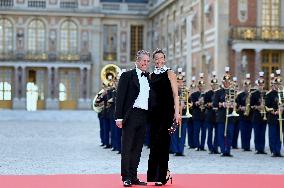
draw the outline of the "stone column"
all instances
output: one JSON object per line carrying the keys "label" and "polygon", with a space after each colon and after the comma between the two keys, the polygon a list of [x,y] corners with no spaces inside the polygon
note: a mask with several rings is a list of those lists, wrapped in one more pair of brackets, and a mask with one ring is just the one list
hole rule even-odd
{"label": "stone column", "polygon": [[18,67],[15,66],[14,69],[14,99],[18,99],[19,91],[19,87],[18,78],[19,80],[18,75]]}
{"label": "stone column", "polygon": [[238,85],[241,86],[241,81],[243,78],[243,73],[242,75],[243,69],[241,61],[241,51],[243,50],[239,49],[235,49],[235,76],[237,76],[238,80]]}
{"label": "stone column", "polygon": [[191,15],[186,18],[186,42],[187,40],[186,47],[187,52],[186,61],[187,63],[185,65],[186,71],[186,75],[187,87],[190,84],[192,75],[192,22],[194,15]]}
{"label": "stone column", "polygon": [[80,70],[79,76],[80,75],[79,85],[78,90],[79,88],[79,99],[84,99],[84,95],[85,85],[87,83],[84,83],[84,68],[81,67]]}
{"label": "stone column", "polygon": [[[15,93],[13,101],[13,109],[25,109],[26,107],[26,78],[25,67],[23,66],[19,67],[15,67],[15,73],[14,71],[15,76],[14,78],[15,84],[15,88],[14,86],[15,92]],[[20,72],[19,70],[20,68]]]}
{"label": "stone column", "polygon": [[255,49],[255,81],[258,77],[258,74],[261,70],[262,72],[261,67],[262,60],[261,57],[261,49]]}
{"label": "stone column", "polygon": [[48,67],[47,72],[48,85],[47,92],[47,99],[49,99],[53,98],[52,93],[52,92],[54,88],[52,84],[52,71],[51,67]]}
{"label": "stone column", "polygon": [[90,76],[90,70],[91,72],[90,68],[87,68],[87,70],[86,75],[87,73],[86,78],[86,98],[89,99],[90,99],[90,90],[91,86],[90,81],[91,77]]}
{"label": "stone column", "polygon": [[27,84],[26,73],[26,67],[22,66],[22,81],[21,79],[22,83],[21,81],[22,86],[21,84],[22,87],[21,100],[26,100],[26,88]]}
{"label": "stone column", "polygon": [[57,73],[58,68],[53,67],[49,67],[48,70],[48,87],[49,87],[47,100],[46,101],[46,109],[59,109],[59,102],[58,95],[59,97],[58,90],[58,71]]}

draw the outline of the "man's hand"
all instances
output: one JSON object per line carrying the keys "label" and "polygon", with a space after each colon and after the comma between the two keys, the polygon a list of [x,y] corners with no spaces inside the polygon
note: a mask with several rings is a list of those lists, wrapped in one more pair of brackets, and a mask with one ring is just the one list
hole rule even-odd
{"label": "man's hand", "polygon": [[122,125],[122,120],[116,120],[116,125],[118,128],[122,128],[123,124]]}

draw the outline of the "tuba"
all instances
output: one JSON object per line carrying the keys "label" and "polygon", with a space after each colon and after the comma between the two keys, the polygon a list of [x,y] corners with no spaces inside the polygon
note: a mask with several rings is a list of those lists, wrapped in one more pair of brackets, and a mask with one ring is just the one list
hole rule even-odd
{"label": "tuba", "polygon": [[[112,64],[108,64],[102,68],[100,76],[102,82],[105,87],[99,91],[100,92],[96,94],[93,100],[92,106],[94,111],[98,113],[99,113],[103,110],[104,106],[104,105],[101,101],[102,97],[107,90],[108,89],[112,87],[114,87],[113,83],[117,78],[120,73],[121,73],[121,69],[116,65]],[[108,78],[112,77],[111,78],[111,79]]]}

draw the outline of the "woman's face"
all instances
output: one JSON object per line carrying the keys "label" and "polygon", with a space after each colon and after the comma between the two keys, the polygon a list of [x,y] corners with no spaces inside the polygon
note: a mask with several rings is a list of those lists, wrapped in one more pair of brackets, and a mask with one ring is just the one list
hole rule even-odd
{"label": "woman's face", "polygon": [[160,68],[164,66],[165,62],[164,54],[160,53],[156,53],[158,54],[155,54],[154,59],[155,67]]}

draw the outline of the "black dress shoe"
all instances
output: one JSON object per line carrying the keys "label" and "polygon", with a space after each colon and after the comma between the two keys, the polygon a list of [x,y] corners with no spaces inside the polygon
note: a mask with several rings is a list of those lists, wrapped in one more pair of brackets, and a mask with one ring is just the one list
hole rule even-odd
{"label": "black dress shoe", "polygon": [[163,186],[163,183],[161,182],[155,182],[155,186]]}
{"label": "black dress shoe", "polygon": [[101,147],[106,145],[103,144],[100,145]]}
{"label": "black dress shoe", "polygon": [[274,154],[274,153],[270,156],[273,157],[277,157],[277,154]]}
{"label": "black dress shoe", "polygon": [[222,152],[221,157],[233,157],[233,155],[229,154],[223,154]]}
{"label": "black dress shoe", "polygon": [[111,147],[111,145],[107,145],[102,149],[110,149]]}
{"label": "black dress shoe", "polygon": [[117,154],[121,154],[121,151],[118,151]]}
{"label": "black dress shoe", "polygon": [[258,151],[254,154],[263,154],[259,151]]}
{"label": "black dress shoe", "polygon": [[214,154],[220,154],[220,152],[218,151],[214,151]]}
{"label": "black dress shoe", "polygon": [[282,156],[280,153],[275,155],[277,156],[275,157],[283,157],[283,154]]}
{"label": "black dress shoe", "polygon": [[114,149],[113,147],[111,151],[116,151],[115,147]]}
{"label": "black dress shoe", "polygon": [[244,149],[243,151],[247,152],[252,151],[251,149]]}
{"label": "black dress shoe", "polygon": [[184,154],[180,153],[176,153],[175,156],[186,156]]}
{"label": "black dress shoe", "polygon": [[264,151],[261,151],[260,154],[266,154],[264,155],[268,154]]}
{"label": "black dress shoe", "polygon": [[145,182],[143,182],[138,179],[131,181],[132,185],[136,185],[147,186],[147,183]]}
{"label": "black dress shoe", "polygon": [[132,185],[130,180],[126,180],[124,181],[123,182],[123,186],[126,187],[131,187]]}

